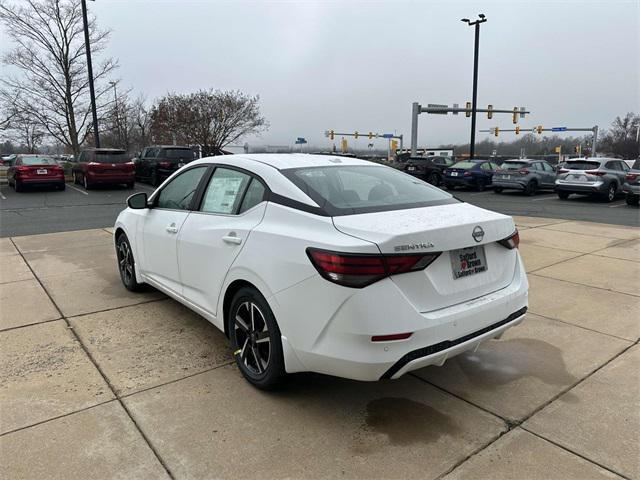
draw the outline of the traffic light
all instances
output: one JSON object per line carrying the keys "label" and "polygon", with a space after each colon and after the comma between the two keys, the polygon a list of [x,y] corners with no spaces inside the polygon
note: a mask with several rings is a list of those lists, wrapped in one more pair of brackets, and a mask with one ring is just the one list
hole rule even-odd
{"label": "traffic light", "polygon": [[330,130],[329,135],[330,139],[333,140],[334,140],[334,130]]}
{"label": "traffic light", "polygon": [[494,132],[495,137],[498,137],[499,133],[499,127],[495,127]]}
{"label": "traffic light", "polygon": [[348,143],[346,138],[342,138],[341,141],[341,149],[342,153],[347,153],[348,149]]}
{"label": "traffic light", "polygon": [[373,138],[373,133],[371,132],[369,132],[368,137],[370,140]]}
{"label": "traffic light", "polygon": [[538,125],[536,128],[537,133],[540,134],[541,134],[543,130],[543,126],[542,125]]}
{"label": "traffic light", "polygon": [[518,108],[516,107],[513,108],[512,120],[513,124],[517,124],[518,120]]}
{"label": "traffic light", "polygon": [[487,110],[487,117],[488,119],[492,119],[493,113],[493,105],[488,105]]}
{"label": "traffic light", "polygon": [[390,148],[392,153],[395,153],[398,148],[398,141],[396,140],[391,140],[391,148]]}
{"label": "traffic light", "polygon": [[355,131],[354,136],[355,140],[356,138],[357,140],[359,135],[357,131]]}
{"label": "traffic light", "polygon": [[520,127],[518,124],[515,128],[515,134],[518,135],[520,134]]}
{"label": "traffic light", "polygon": [[472,106],[471,102],[466,102],[466,108],[465,115],[466,117],[470,117],[471,115],[471,110]]}
{"label": "traffic light", "polygon": [[574,152],[576,153],[580,153],[580,149],[581,150],[579,145],[575,145],[577,146],[574,146]]}

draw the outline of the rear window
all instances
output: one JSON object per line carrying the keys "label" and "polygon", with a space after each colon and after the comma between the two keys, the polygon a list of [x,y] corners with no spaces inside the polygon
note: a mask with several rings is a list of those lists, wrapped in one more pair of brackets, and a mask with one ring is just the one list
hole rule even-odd
{"label": "rear window", "polygon": [[329,216],[334,216],[416,208],[458,202],[452,196],[415,178],[388,167],[373,166],[341,166],[311,167],[282,170],[283,174],[318,204]]}
{"label": "rear window", "polygon": [[508,170],[518,170],[529,165],[525,162],[504,162],[500,167],[501,169]]}
{"label": "rear window", "polygon": [[21,157],[20,161],[22,165],[58,165],[52,158],[44,157],[32,156],[27,157]]}
{"label": "rear window", "polygon": [[453,165],[452,168],[469,169],[474,167],[479,164],[476,162],[460,162]]}
{"label": "rear window", "polygon": [[95,157],[91,160],[98,163],[126,163],[130,161],[130,157],[124,152],[95,152]]}
{"label": "rear window", "polygon": [[163,149],[160,154],[161,157],[172,159],[183,159],[192,160],[194,157],[194,152],[190,149]]}
{"label": "rear window", "polygon": [[592,161],[570,161],[566,162],[563,168],[571,170],[581,170],[596,169],[600,167],[600,162]]}

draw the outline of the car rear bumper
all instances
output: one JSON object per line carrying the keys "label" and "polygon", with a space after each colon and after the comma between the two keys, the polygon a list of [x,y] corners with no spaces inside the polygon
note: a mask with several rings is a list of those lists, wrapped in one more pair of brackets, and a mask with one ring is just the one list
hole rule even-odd
{"label": "car rear bumper", "polygon": [[20,183],[32,185],[39,184],[61,184],[65,183],[64,175],[59,177],[50,177],[40,178],[28,177],[30,178],[17,177],[15,180],[19,181]]}
{"label": "car rear bumper", "polygon": [[133,172],[129,174],[94,174],[88,173],[87,178],[91,183],[96,184],[116,184],[131,183],[135,181],[134,176]]}
{"label": "car rear bumper", "polygon": [[[344,289],[316,276],[274,296],[274,310],[287,344],[285,350],[285,365],[288,372],[311,371],[364,381],[372,381],[388,378],[397,378],[410,371],[429,365],[442,365],[446,360],[467,350],[476,349],[483,341],[501,336],[504,331],[522,321],[528,304],[528,281],[519,255],[511,283],[504,288],[477,298],[426,313],[420,313],[407,300],[400,289],[389,279],[385,279],[343,299],[330,292],[334,289]],[[372,342],[372,335],[413,332],[408,339],[383,342]],[[301,315],[305,316],[304,326],[300,325]],[[326,303],[332,303],[338,307],[327,307]],[[307,294],[314,291],[312,299]]]}
{"label": "car rear bumper", "polygon": [[640,184],[636,184],[632,185],[626,182],[623,186],[623,192],[634,195],[640,195]]}
{"label": "car rear bumper", "polygon": [[505,180],[498,180],[494,178],[492,182],[493,186],[505,189],[517,189],[522,190],[526,187],[526,182],[513,181]]}
{"label": "car rear bumper", "polygon": [[555,190],[558,191],[572,193],[603,193],[607,191],[607,186],[604,182],[600,181],[594,182],[568,182],[564,181],[556,180],[555,185]]}
{"label": "car rear bumper", "polygon": [[475,181],[473,177],[457,177],[445,176],[443,181],[446,184],[464,186],[468,186],[473,185]]}

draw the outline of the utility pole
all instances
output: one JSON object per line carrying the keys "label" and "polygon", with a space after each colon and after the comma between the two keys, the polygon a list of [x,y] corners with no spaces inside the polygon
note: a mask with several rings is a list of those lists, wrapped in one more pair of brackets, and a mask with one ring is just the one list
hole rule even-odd
{"label": "utility pole", "polygon": [[115,116],[116,128],[117,128],[118,142],[122,141],[121,140],[121,130],[119,116],[118,102],[117,95],[117,82],[113,81],[110,81],[109,84],[113,87],[114,93]]}
{"label": "utility pole", "polygon": [[472,111],[471,114],[471,127],[470,150],[470,159],[473,159],[475,154],[475,139],[476,119],[477,97],[478,64],[479,50],[479,46],[480,24],[486,22],[487,20],[484,14],[478,14],[479,18],[472,23],[468,18],[461,19],[461,21],[466,23],[470,26],[475,26],[474,64],[473,77]]}
{"label": "utility pole", "polygon": [[81,1],[82,8],[84,31],[86,55],[87,59],[88,76],[92,113],[94,135],[94,141],[96,149],[100,147],[97,112],[96,105],[93,74],[92,65],[90,43],[88,23],[87,15],[86,0]]}

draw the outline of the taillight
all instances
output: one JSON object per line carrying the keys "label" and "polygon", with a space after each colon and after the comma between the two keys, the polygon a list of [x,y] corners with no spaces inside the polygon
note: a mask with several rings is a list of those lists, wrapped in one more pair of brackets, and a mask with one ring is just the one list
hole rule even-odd
{"label": "taillight", "polygon": [[163,168],[167,168],[171,167],[171,162],[165,161],[160,161],[159,163],[158,161],[158,166]]}
{"label": "taillight", "polygon": [[468,171],[465,171],[463,175],[464,176],[472,176],[472,173]]}
{"label": "taillight", "polygon": [[640,175],[636,174],[627,174],[625,178],[626,178],[626,180],[630,182],[634,182]]}
{"label": "taillight", "polygon": [[371,342],[380,342],[393,341],[404,340],[410,338],[413,332],[407,332],[405,333],[400,333],[384,335],[376,335],[371,337]]}
{"label": "taillight", "polygon": [[569,173],[570,170],[562,168],[557,172],[560,173]]}
{"label": "taillight", "polygon": [[585,171],[586,174],[596,176],[604,176],[605,174],[605,172],[596,170],[589,170]]}
{"label": "taillight", "polygon": [[398,255],[358,254],[344,253],[308,248],[307,253],[313,265],[322,277],[334,283],[353,288],[362,288],[391,275],[422,270],[432,263],[441,253],[437,252],[424,254]]}
{"label": "taillight", "polygon": [[520,169],[518,173],[522,175],[528,175],[530,173],[528,169]]}
{"label": "taillight", "polygon": [[26,173],[30,171],[30,168],[26,166],[17,166],[16,168],[16,172],[21,173]]}
{"label": "taillight", "polygon": [[510,249],[518,248],[520,240],[518,231],[516,228],[516,231],[511,235],[510,236],[498,241],[498,243],[507,248]]}

